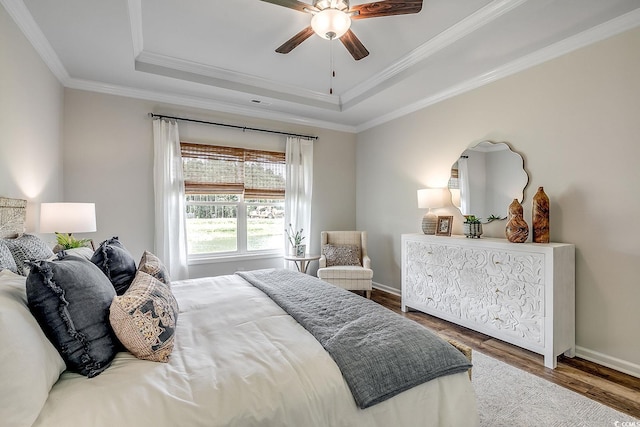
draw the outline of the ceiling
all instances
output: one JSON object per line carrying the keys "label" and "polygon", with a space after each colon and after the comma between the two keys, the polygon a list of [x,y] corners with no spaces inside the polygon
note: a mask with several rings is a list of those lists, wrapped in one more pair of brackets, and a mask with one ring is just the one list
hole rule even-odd
{"label": "ceiling", "polygon": [[[287,55],[275,53],[275,49],[309,24],[311,15],[257,0],[0,0],[62,84],[68,87],[127,96],[352,132],[357,132],[530,67],[589,44],[640,25],[640,0],[425,0],[421,13],[353,21],[351,29],[369,50],[370,56],[355,62],[339,41],[330,42],[314,35]],[[331,60],[337,76],[331,79]],[[367,1],[351,1],[353,6]]]}

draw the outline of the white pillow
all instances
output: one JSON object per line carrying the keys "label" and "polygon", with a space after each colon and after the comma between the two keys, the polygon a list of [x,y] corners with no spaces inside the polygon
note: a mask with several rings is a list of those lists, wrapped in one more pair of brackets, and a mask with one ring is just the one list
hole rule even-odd
{"label": "white pillow", "polygon": [[47,338],[28,308],[25,284],[26,278],[3,269],[0,273],[0,345],[2,349],[0,355],[0,419],[4,425],[19,426],[31,426],[38,416],[47,398],[51,388],[65,369],[64,361],[55,348]]}

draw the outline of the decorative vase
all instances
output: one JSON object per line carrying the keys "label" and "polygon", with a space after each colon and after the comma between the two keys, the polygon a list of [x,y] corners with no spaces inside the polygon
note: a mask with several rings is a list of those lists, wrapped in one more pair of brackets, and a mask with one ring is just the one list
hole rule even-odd
{"label": "decorative vase", "polygon": [[483,233],[482,224],[480,223],[463,223],[463,231],[466,237],[469,238],[480,238],[480,237]]}
{"label": "decorative vase", "polygon": [[304,257],[306,252],[306,244],[301,244],[293,246],[293,252],[292,254],[297,257]]}
{"label": "decorative vase", "polygon": [[506,236],[509,241],[513,243],[522,243],[527,240],[529,232],[529,227],[523,216],[523,207],[517,199],[514,199],[510,205],[508,211],[508,220],[505,231]]}
{"label": "decorative vase", "polygon": [[533,196],[532,221],[532,241],[536,243],[549,243],[549,199],[544,191],[543,187],[539,187],[537,193]]}

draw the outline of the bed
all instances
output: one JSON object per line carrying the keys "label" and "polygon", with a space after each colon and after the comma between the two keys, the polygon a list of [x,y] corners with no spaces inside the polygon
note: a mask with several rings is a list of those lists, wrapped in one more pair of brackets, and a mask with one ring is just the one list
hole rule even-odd
{"label": "bed", "polygon": [[[253,276],[231,275],[171,282],[171,291],[179,305],[174,347],[167,364],[139,359],[126,351],[119,351],[108,368],[92,378],[67,370],[30,314],[26,303],[25,278],[4,268],[0,273],[0,338],[4,343],[0,359],[0,373],[3,377],[0,393],[0,419],[9,420],[9,425],[61,426],[301,426],[470,426],[478,424],[475,396],[467,371],[461,371],[422,383],[366,406],[356,403],[351,385],[323,344],[288,312],[255,283],[250,283]],[[315,286],[331,286],[300,273],[286,272],[297,276],[295,280],[312,280]],[[376,304],[339,288],[346,300],[356,298]]]}

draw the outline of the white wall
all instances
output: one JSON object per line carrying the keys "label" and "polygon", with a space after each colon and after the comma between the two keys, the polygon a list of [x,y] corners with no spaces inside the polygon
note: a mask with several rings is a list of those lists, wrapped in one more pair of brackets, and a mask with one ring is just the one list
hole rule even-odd
{"label": "white wall", "polygon": [[[551,201],[551,241],[575,243],[576,247],[577,343],[581,354],[640,374],[640,316],[637,309],[640,298],[640,241],[633,221],[640,216],[640,166],[640,53],[640,28],[580,50],[507,78],[358,134],[357,152],[357,228],[369,230],[370,254],[375,271],[374,281],[400,290],[400,237],[402,233],[420,232],[421,211],[417,209],[416,190],[426,186],[445,186],[451,165],[465,148],[482,140],[505,141],[523,155],[530,182],[526,190],[524,207],[527,221],[531,221],[531,199],[539,186],[543,186]],[[435,213],[454,214],[454,234],[462,234],[462,218],[457,210],[445,207]],[[503,238],[505,221],[484,226],[486,235]]]}
{"label": "white wall", "polygon": [[[318,254],[320,250],[319,239],[320,231],[327,229],[351,229],[355,227],[355,135],[351,134],[197,110],[133,99],[70,89],[66,89],[64,107],[64,181],[65,195],[68,200],[91,201],[96,203],[98,231],[93,238],[98,242],[116,234],[135,257],[154,246],[153,181],[153,151],[152,120],[146,116],[149,112],[259,128],[320,136],[314,144],[314,184],[311,236],[311,250]],[[223,145],[239,145],[251,148],[284,150],[285,137],[185,122],[179,123],[181,141],[207,142]],[[190,276],[194,277],[232,273],[239,269],[251,269],[283,266],[282,257],[197,265],[190,266]],[[309,272],[318,268],[315,262]]]}
{"label": "white wall", "polygon": [[57,201],[62,200],[62,151],[61,147],[63,88],[44,63],[3,7],[0,7],[0,196],[27,199],[27,231],[37,232],[40,202]]}

